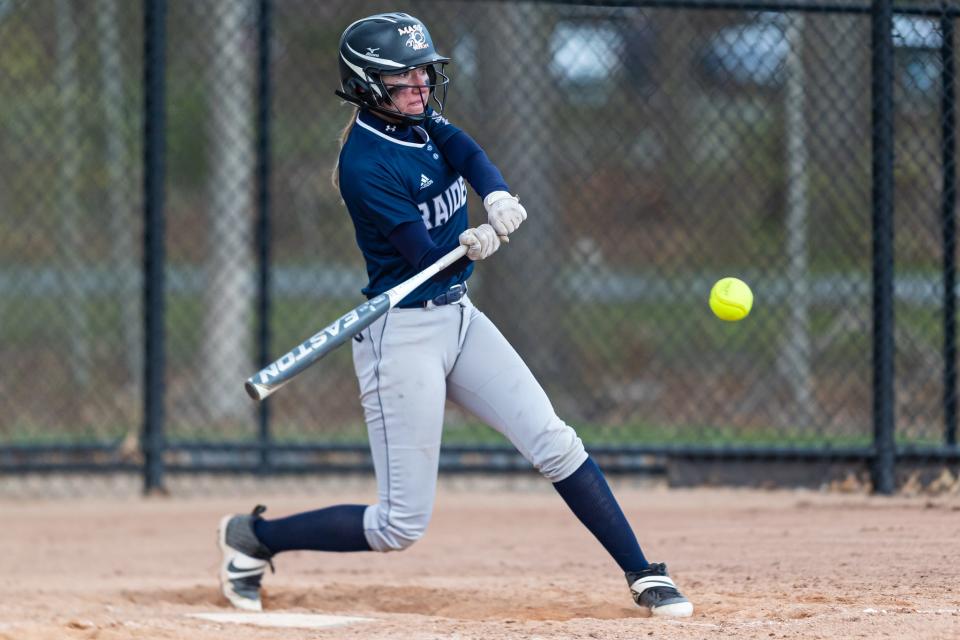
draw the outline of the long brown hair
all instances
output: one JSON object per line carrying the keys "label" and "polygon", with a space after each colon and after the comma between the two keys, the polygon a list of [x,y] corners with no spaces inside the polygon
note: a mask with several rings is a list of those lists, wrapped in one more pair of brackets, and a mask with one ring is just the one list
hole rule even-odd
{"label": "long brown hair", "polygon": [[[356,121],[359,111],[356,107],[351,107],[352,113],[340,134],[338,150],[342,148],[346,141],[352,128]],[[339,152],[334,164],[331,175],[331,181],[335,189],[339,190]]]}

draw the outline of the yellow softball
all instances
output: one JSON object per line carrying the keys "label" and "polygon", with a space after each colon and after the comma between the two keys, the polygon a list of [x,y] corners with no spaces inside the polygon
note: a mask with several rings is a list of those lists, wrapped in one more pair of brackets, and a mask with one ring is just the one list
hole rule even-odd
{"label": "yellow softball", "polygon": [[709,300],[709,305],[715,315],[719,318],[726,321],[735,321],[742,320],[750,313],[753,302],[753,294],[749,286],[740,279],[733,277],[726,277],[716,282],[711,289]]}

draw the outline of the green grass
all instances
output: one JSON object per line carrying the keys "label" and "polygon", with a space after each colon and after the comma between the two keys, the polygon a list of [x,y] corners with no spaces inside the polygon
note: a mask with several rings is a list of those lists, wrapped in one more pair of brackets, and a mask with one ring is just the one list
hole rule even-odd
{"label": "green grass", "polygon": [[[753,314],[741,323],[718,322],[707,309],[705,293],[680,291],[671,299],[645,302],[573,303],[565,306],[559,327],[581,351],[595,350],[614,359],[624,352],[623,345],[645,344],[664,359],[688,355],[694,338],[699,353],[728,352],[732,343],[744,354],[761,359],[760,364],[777,354],[785,328],[787,308],[765,306],[760,294]],[[63,298],[10,295],[3,300],[0,339],[4,344],[41,344],[60,337],[73,337],[76,320],[63,313],[65,304]],[[352,296],[319,300],[274,297],[272,313],[273,348],[278,352],[296,344],[361,302],[360,292]],[[201,295],[169,294],[166,303],[166,324],[169,355],[175,359],[187,357],[198,350],[206,307]],[[921,307],[898,302],[895,310],[898,330],[926,346],[939,347],[942,340],[942,317],[939,307]],[[115,295],[88,296],[75,300],[76,309],[86,320],[92,336],[112,339],[122,334],[121,303]],[[825,347],[829,358],[869,357],[871,313],[868,300],[863,301],[862,308],[853,310],[863,325],[847,329]],[[849,308],[842,300],[835,305],[822,304],[811,307],[811,332],[815,337],[834,327],[842,309]],[[251,337],[257,320],[251,308],[249,322]]]}
{"label": "green grass", "polygon": [[[680,299],[675,301],[572,304],[566,308],[560,324],[568,343],[587,358],[603,363],[607,370],[622,371],[637,366],[637,356],[692,367],[701,362],[734,357],[749,362],[751,368],[761,371],[774,366],[784,344],[785,310],[762,308],[740,323],[721,322],[712,316],[703,299]],[[862,310],[863,326],[835,328],[839,312],[838,307],[814,306],[810,313],[811,334],[815,337],[831,329],[835,337],[817,352],[817,360],[861,366],[869,360],[871,352],[869,308]],[[914,310],[899,317],[898,322],[933,343],[937,340],[937,327],[930,322],[929,314]]]}
{"label": "green grass", "polygon": [[33,422],[25,420],[18,420],[0,430],[0,445],[14,446],[29,445],[43,446],[52,445],[80,445],[116,441],[122,438],[129,432],[140,433],[140,425],[76,423],[62,423],[54,424]]}
{"label": "green grass", "polygon": [[[797,429],[779,429],[772,427],[745,429],[741,427],[710,425],[670,425],[637,422],[615,426],[587,423],[573,425],[580,437],[589,445],[662,445],[717,446],[732,445],[755,446],[789,446],[819,448],[824,447],[868,446],[871,438],[866,435],[847,435],[830,436]],[[366,428],[361,422],[322,426],[310,431],[305,431],[293,424],[274,424],[274,433],[278,434],[277,441],[287,444],[310,444],[320,442],[340,444],[366,443]],[[509,445],[508,440],[494,429],[477,421],[448,421],[444,427],[443,442],[448,445]],[[934,443],[916,439],[913,444]]]}
{"label": "green grass", "polygon": [[[873,436],[869,434],[848,434],[832,435],[817,433],[808,428],[796,427],[778,428],[770,426],[749,428],[720,425],[694,424],[671,425],[640,421],[615,426],[595,423],[584,423],[573,425],[587,446],[635,446],[652,445],[710,447],[733,446],[760,447],[789,447],[815,449],[847,447],[869,447]],[[121,439],[130,429],[139,434],[139,425],[74,425],[68,430],[65,425],[52,430],[50,425],[32,424],[20,420],[0,434],[0,445],[79,445]],[[273,426],[274,442],[278,444],[349,444],[366,446],[366,426],[358,421],[338,424],[319,424],[315,429],[305,430],[301,424],[279,422]],[[193,427],[188,424],[181,424],[167,430],[167,439],[212,442],[256,442],[256,426],[248,421],[229,429],[211,430],[208,425]],[[485,424],[473,420],[459,421],[448,420],[444,427],[443,440],[445,445],[511,446],[506,438]],[[897,438],[898,445],[938,446],[942,444],[942,439],[928,436],[910,436]]]}
{"label": "green grass", "polygon": [[[563,345],[567,362],[577,362],[578,369],[560,374],[571,384],[572,399],[588,401],[604,389],[594,374],[603,370],[616,379],[629,380],[634,373],[649,375],[651,365],[709,380],[710,373],[696,370],[717,365],[752,376],[761,385],[767,372],[773,372],[782,349],[785,316],[782,311],[762,308],[744,322],[734,324],[715,321],[700,298],[690,295],[656,303],[569,304],[558,321],[551,343]],[[857,446],[869,444],[869,435],[819,434],[815,424],[786,428],[700,424],[667,424],[637,421],[626,424],[576,423],[580,437],[591,444],[623,444],[793,446]],[[75,321],[64,313],[63,300],[11,295],[4,300],[0,320],[0,342],[22,353],[48,354],[74,339]],[[868,375],[871,347],[868,306],[858,313],[863,323],[843,326],[840,309],[821,305],[812,308],[811,329],[814,337],[833,333],[829,342],[817,346],[814,375],[845,371]],[[187,384],[197,373],[205,306],[198,295],[169,295],[167,302],[168,384]],[[898,375],[913,371],[929,372],[935,390],[942,336],[940,309],[897,304]],[[95,382],[110,391],[123,377],[116,364],[124,362],[121,304],[112,296],[91,296],[77,302],[88,321],[93,370],[102,370],[105,378]],[[310,300],[279,298],[274,300],[272,356],[280,355],[356,305],[360,294],[336,299]],[[14,413],[0,431],[0,442],[23,444],[83,443],[122,435],[132,427],[70,420],[67,409],[53,422],[17,413],[13,404]],[[366,442],[365,427],[358,421],[329,425],[322,415],[286,423],[277,411],[272,430],[282,442]],[[196,418],[168,406],[168,437],[175,438],[231,440],[256,437],[255,423],[249,420],[231,425],[196,424]],[[315,387],[344,389],[344,376],[352,376],[351,353],[346,346],[330,354],[312,380]],[[484,425],[451,419],[443,439],[450,444],[506,444],[504,438]],[[938,433],[939,397],[916,396],[922,413],[911,413],[918,421],[934,424],[919,430]],[[64,376],[50,367],[61,363],[52,356],[38,363],[36,380],[48,386]],[[898,441],[904,444],[940,444],[939,438],[912,434]],[[76,407],[83,401],[79,389],[64,388],[65,407]],[[356,405],[353,386],[349,397],[334,398],[339,407]],[[255,317],[250,313],[249,349],[252,354]]]}

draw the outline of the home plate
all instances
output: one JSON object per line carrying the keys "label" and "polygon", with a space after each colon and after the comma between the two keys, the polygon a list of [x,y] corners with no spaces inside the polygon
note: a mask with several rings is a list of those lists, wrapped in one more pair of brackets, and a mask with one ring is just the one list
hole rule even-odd
{"label": "home plate", "polygon": [[340,626],[372,620],[367,618],[314,614],[284,613],[199,613],[185,615],[215,622],[246,624],[264,627],[291,628],[302,628],[315,629]]}

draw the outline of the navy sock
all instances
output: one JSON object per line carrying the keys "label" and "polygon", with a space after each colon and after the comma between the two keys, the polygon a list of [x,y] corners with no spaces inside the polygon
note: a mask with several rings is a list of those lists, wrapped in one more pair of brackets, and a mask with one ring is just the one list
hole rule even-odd
{"label": "navy sock", "polygon": [[643,554],[632,529],[610,489],[603,474],[592,458],[588,458],[572,475],[553,485],[576,516],[591,532],[619,565],[624,572],[633,572],[645,570],[649,565]]}
{"label": "navy sock", "polygon": [[363,515],[367,505],[338,505],[273,520],[257,519],[254,524],[254,531],[258,539],[273,553],[294,550],[341,551],[371,551],[364,534]]}

